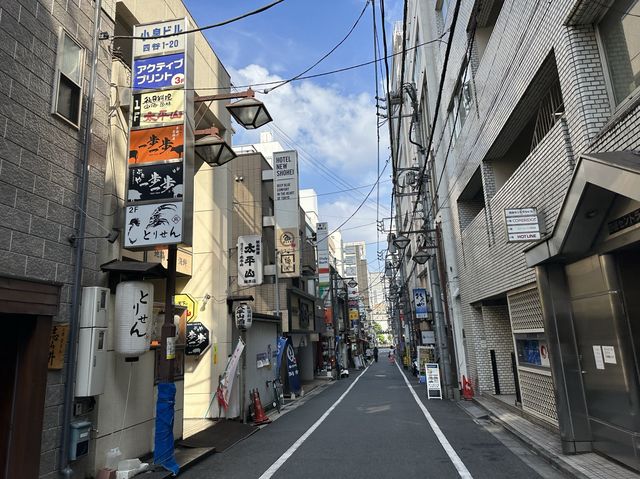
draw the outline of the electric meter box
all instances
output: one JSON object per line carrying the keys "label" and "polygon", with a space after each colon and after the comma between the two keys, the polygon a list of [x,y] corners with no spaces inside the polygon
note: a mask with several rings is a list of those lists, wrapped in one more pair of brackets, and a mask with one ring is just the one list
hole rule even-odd
{"label": "electric meter box", "polygon": [[79,335],[78,340],[78,351],[76,373],[76,384],[75,397],[85,397],[101,395],[104,391],[107,361],[107,330],[109,306],[109,296],[110,292],[108,288],[94,287],[83,287]]}
{"label": "electric meter box", "polygon": [[81,311],[80,320],[80,328],[88,328],[99,327],[106,328],[108,324],[109,301],[110,291],[108,288],[96,287],[84,287],[82,293]]}
{"label": "electric meter box", "polygon": [[70,423],[70,435],[69,460],[76,460],[83,456],[87,455],[89,450],[91,423],[87,421],[78,421]]}

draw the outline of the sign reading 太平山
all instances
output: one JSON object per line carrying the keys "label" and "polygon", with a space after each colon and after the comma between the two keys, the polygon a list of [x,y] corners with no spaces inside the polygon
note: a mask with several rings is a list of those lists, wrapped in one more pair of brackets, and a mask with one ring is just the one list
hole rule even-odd
{"label": "sign reading \u592a\u5e73\u5c71", "polygon": [[244,236],[239,236],[237,244],[238,250],[238,285],[243,286],[260,285],[263,281],[262,242],[261,236],[255,235],[246,235]]}
{"label": "sign reading \u592a\u5e73\u5c71", "polygon": [[133,100],[132,127],[152,127],[173,124],[181,124],[184,120],[184,90],[181,89],[177,90],[165,90],[148,93],[133,94]]}

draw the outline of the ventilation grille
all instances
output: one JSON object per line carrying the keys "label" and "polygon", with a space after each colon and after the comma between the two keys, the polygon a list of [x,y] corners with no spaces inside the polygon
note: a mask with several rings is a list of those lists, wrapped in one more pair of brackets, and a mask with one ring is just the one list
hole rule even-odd
{"label": "ventilation grille", "polygon": [[519,369],[519,379],[522,401],[522,406],[524,410],[552,424],[557,425],[557,414],[553,382],[551,376],[534,373],[526,370]]}
{"label": "ventilation grille", "polygon": [[513,333],[518,331],[544,329],[542,310],[537,288],[534,288],[526,291],[508,296],[509,309]]}

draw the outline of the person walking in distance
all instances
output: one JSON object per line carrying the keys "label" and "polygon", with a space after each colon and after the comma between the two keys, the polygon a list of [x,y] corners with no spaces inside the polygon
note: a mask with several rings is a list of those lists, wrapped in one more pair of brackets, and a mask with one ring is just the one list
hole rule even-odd
{"label": "person walking in distance", "polygon": [[377,345],[376,347],[375,345],[373,351],[374,361],[377,362],[378,362],[378,353],[379,353]]}

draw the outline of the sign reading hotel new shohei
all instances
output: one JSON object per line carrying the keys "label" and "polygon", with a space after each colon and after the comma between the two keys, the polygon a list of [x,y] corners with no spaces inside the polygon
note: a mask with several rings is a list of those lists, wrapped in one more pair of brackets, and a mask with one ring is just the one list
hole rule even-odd
{"label": "sign reading hotel new shohei", "polygon": [[189,21],[185,18],[134,27],[134,37],[145,37],[133,41],[133,55],[131,120],[130,124],[126,213],[125,218],[125,249],[153,249],[171,244],[190,244],[191,234],[193,165],[192,152],[184,146],[192,144],[193,130],[190,122],[186,121],[192,113],[192,57],[189,53],[193,42],[191,35],[180,35],[189,28]]}
{"label": "sign reading hotel new shohei", "polygon": [[278,275],[283,278],[300,276],[299,216],[298,174],[297,161],[297,151],[276,152],[273,154],[274,164],[274,193],[275,199],[274,203],[276,226],[276,248],[278,255]]}
{"label": "sign reading hotel new shohei", "polygon": [[505,220],[507,231],[508,242],[517,242],[536,241],[541,238],[541,231],[537,208],[507,208],[505,211]]}

